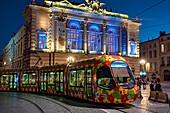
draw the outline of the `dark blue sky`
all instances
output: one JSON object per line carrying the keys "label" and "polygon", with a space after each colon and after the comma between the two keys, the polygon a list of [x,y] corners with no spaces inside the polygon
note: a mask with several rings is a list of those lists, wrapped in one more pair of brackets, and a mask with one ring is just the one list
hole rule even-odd
{"label": "dark blue sky", "polygon": [[[146,41],[149,39],[155,38],[159,37],[159,31],[166,31],[166,33],[170,33],[170,10],[169,3],[170,5],[170,0],[100,0],[98,1],[103,2],[106,4],[103,8],[112,9],[113,12],[127,14],[129,17],[129,19],[133,19],[135,18],[137,14],[141,13],[139,16],[140,22],[142,25],[140,28],[140,33],[139,37],[141,42]],[[1,10],[0,23],[1,27],[0,28],[0,40],[1,38],[0,45],[0,50],[1,50],[6,46],[14,32],[16,32],[21,28],[25,21],[22,15],[24,10],[25,5],[31,3],[32,0],[2,0],[0,10]],[[69,0],[71,1],[75,1],[80,3],[86,1],[84,0]],[[45,0],[36,0],[36,2],[41,3]]]}

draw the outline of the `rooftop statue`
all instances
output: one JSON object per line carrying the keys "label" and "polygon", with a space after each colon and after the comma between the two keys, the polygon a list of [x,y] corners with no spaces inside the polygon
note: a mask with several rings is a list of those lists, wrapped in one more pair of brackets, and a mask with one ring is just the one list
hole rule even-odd
{"label": "rooftop statue", "polygon": [[99,0],[85,0],[89,6],[91,8],[92,8],[93,11],[97,11],[102,12],[103,11],[102,6],[106,4],[102,3],[100,3]]}

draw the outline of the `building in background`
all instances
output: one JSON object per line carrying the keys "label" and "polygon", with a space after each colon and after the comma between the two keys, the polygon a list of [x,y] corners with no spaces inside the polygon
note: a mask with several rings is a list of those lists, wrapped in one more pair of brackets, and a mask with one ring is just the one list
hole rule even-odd
{"label": "building in background", "polygon": [[3,63],[3,55],[0,55],[0,69],[2,69]]}
{"label": "building in background", "polygon": [[17,69],[34,66],[38,66],[38,67],[67,63],[66,59],[70,56],[74,57],[76,61],[89,58],[99,55],[107,54],[108,55],[120,55],[124,57],[130,64],[133,69],[136,76],[140,75],[139,74],[139,41],[138,37],[139,33],[139,27],[141,24],[136,20],[129,20],[127,15],[123,14],[116,13],[108,11],[102,8],[103,3],[101,3],[97,0],[90,1],[84,4],[73,3],[65,0],[58,2],[50,0],[45,0],[43,4],[36,4],[35,0],[33,0],[32,4],[26,5],[23,16],[24,15],[26,22],[18,32],[11,39],[5,48],[3,52],[4,56],[3,62],[7,62],[3,65],[4,69]]}
{"label": "building in background", "polygon": [[145,60],[145,69],[147,77],[150,79],[154,76],[155,76],[161,79],[161,81],[170,81],[170,34],[166,34],[165,31],[160,31],[160,36],[158,38],[144,42],[140,43],[140,58]]}

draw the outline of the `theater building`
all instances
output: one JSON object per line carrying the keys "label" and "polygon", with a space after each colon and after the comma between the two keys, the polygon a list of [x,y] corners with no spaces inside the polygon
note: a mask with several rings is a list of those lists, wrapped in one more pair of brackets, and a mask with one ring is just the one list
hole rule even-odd
{"label": "theater building", "polygon": [[35,0],[33,0],[32,3],[25,6],[25,9],[23,14],[26,21],[22,27],[11,39],[5,48],[3,52],[4,56],[3,62],[5,62],[3,66],[5,68],[11,68],[16,69],[34,66],[38,66],[39,67],[59,64],[64,63],[68,63],[66,59],[70,56],[74,57],[76,61],[89,58],[100,55],[121,55],[130,63],[132,67],[135,71],[135,75],[138,76],[139,74],[139,35],[139,28],[140,24],[137,19],[133,20],[128,19],[128,15],[116,13],[106,10],[101,7],[105,4],[98,1],[99,0],[94,0],[90,1],[86,0],[86,3],[74,3],[67,0],[59,0],[55,1],[49,0],[45,0],[43,4],[37,4]]}

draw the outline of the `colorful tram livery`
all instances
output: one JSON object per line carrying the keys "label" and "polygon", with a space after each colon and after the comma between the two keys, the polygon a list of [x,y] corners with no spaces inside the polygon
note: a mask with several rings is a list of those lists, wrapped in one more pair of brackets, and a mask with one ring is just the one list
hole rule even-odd
{"label": "colorful tram livery", "polygon": [[133,102],[137,99],[138,93],[137,87],[135,83],[135,79],[129,66],[125,59],[119,56],[102,55],[104,56],[98,56],[98,57],[82,61],[60,65],[52,66],[48,66],[40,68],[25,69],[18,71],[8,70],[4,70],[0,72],[0,91],[13,91],[34,92],[57,94],[68,95],[68,96],[82,99],[96,102],[101,103],[110,103],[121,104]]}

